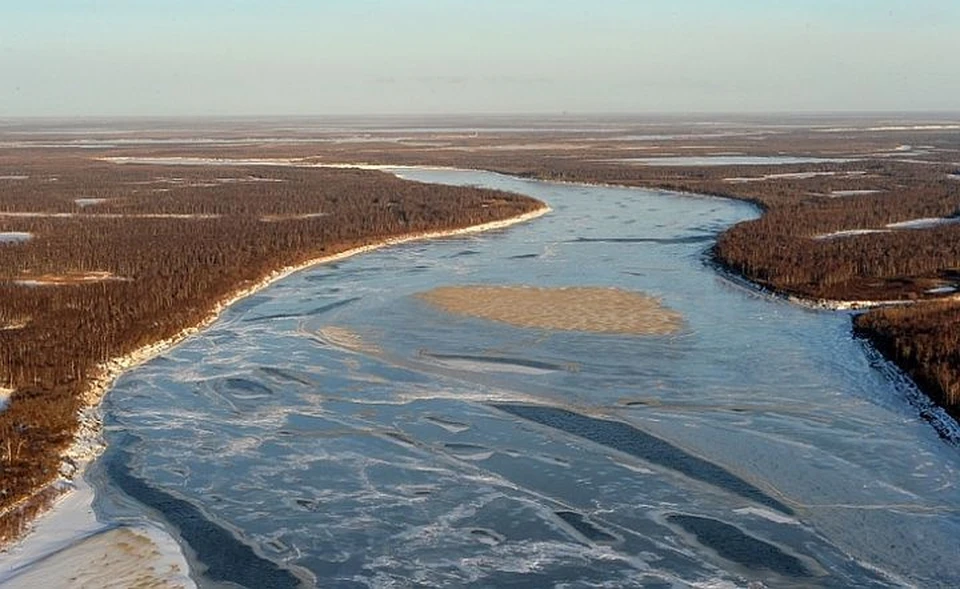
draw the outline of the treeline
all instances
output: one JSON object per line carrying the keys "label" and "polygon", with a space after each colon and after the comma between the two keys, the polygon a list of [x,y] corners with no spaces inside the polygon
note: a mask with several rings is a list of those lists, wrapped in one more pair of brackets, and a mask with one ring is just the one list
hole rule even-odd
{"label": "treeline", "polygon": [[[759,219],[738,224],[720,235],[714,250],[717,262],[774,291],[810,298],[836,300],[912,300],[922,304],[869,311],[855,318],[855,331],[873,342],[882,353],[911,375],[927,394],[960,419],[960,301],[953,300],[953,292],[935,289],[945,286],[960,286],[960,224],[948,224],[920,229],[896,229],[889,232],[815,239],[829,233],[854,229],[885,229],[888,224],[916,219],[954,217],[960,214],[960,182],[948,176],[951,166],[869,160],[860,162],[796,166],[665,168],[571,164],[552,159],[550,165],[537,169],[531,161],[527,174],[570,181],[603,182],[697,192],[751,201],[764,209]],[[728,178],[760,177],[769,174],[812,172],[832,173],[800,179],[781,178],[735,183]],[[880,192],[832,197],[832,190],[875,190]]]}
{"label": "treeline", "polygon": [[[736,225],[719,236],[714,252],[717,262],[774,291],[808,298],[836,300],[912,300],[924,304],[870,311],[857,317],[855,329],[912,376],[927,393],[956,417],[960,416],[960,302],[948,300],[952,292],[928,292],[941,286],[960,285],[960,224],[821,239],[815,237],[853,229],[885,229],[888,224],[923,218],[953,217],[960,213],[960,181],[950,177],[957,167],[950,164],[922,164],[881,159],[774,166],[651,166],[603,161],[610,154],[602,150],[579,153],[575,159],[565,153],[547,150],[537,153],[490,154],[437,151],[432,159],[404,151],[382,156],[379,161],[419,163],[425,160],[446,165],[480,168],[550,180],[642,186],[715,195],[749,201],[763,209],[761,218]],[[817,139],[804,137],[802,143],[816,155]],[[868,191],[876,193],[834,195],[834,191]],[[950,144],[949,140],[926,137],[927,143]]]}
{"label": "treeline", "polygon": [[[174,334],[204,319],[218,301],[278,268],[398,235],[463,227],[510,217],[539,208],[541,203],[519,195],[473,188],[444,187],[406,182],[382,173],[350,170],[281,170],[266,168],[199,170],[195,167],[158,167],[89,163],[75,158],[45,159],[0,167],[0,174],[30,173],[30,180],[10,181],[0,187],[0,211],[62,211],[80,197],[117,198],[118,203],[93,205],[126,212],[218,214],[213,218],[96,217],[85,213],[70,217],[0,217],[0,231],[31,232],[34,239],[17,244],[0,244],[0,386],[15,391],[7,407],[0,412],[0,511],[39,492],[57,478],[61,451],[73,440],[81,396],[103,362]],[[139,182],[158,177],[205,178],[216,176],[281,176],[285,182],[235,182],[212,194],[209,187],[183,186],[165,193],[133,192]],[[19,285],[18,280],[86,272],[106,272],[113,278],[97,282],[50,286]],[[39,506],[31,505],[0,518],[0,542],[19,533],[23,515]],[[289,215],[266,221],[263,215]],[[58,180],[33,182],[34,176]],[[36,500],[49,501],[49,491]]]}
{"label": "treeline", "polygon": [[[916,379],[922,388],[956,417],[960,417],[960,302],[945,300],[955,295],[945,291],[928,292],[942,286],[960,285],[960,224],[822,239],[814,238],[835,232],[859,229],[885,229],[888,224],[923,218],[955,217],[960,213],[960,182],[954,177],[958,132],[828,134],[797,130],[765,138],[762,142],[750,139],[710,139],[721,149],[775,155],[780,153],[850,157],[851,161],[768,166],[649,166],[611,160],[651,155],[645,151],[631,153],[620,144],[570,152],[562,149],[470,151],[464,146],[469,140],[451,140],[460,149],[422,150],[398,147],[366,151],[364,147],[338,148],[320,156],[330,161],[368,161],[380,163],[444,165],[485,169],[550,180],[631,185],[709,194],[749,201],[762,208],[762,218],[736,225],[720,236],[713,252],[721,264],[774,291],[811,298],[837,300],[913,300],[923,304],[867,312],[857,317],[855,329]],[[888,153],[903,143],[940,147],[921,156],[930,164],[905,161],[917,156],[887,157],[861,156],[881,150]],[[522,138],[512,134],[501,140],[517,144]],[[868,191],[877,192],[835,195],[834,191]],[[543,140],[543,135],[531,135],[527,140]]]}
{"label": "treeline", "polygon": [[918,385],[940,405],[951,410],[956,417],[960,406],[960,305],[953,303],[933,303],[925,305],[899,308],[887,308],[860,315],[853,320],[857,333],[870,339],[881,352],[907,371]]}
{"label": "treeline", "polygon": [[[665,139],[631,145],[607,133],[601,138],[542,132],[497,134],[485,133],[481,138],[425,135],[421,139],[444,143],[441,149],[398,144],[285,146],[275,157],[313,156],[322,161],[441,165],[485,169],[551,180],[643,186],[716,195],[753,202],[764,210],[761,219],[736,225],[720,236],[714,251],[717,262],[779,293],[835,300],[877,300],[898,299],[935,302],[865,313],[856,319],[856,329],[913,376],[930,395],[960,418],[957,384],[960,380],[960,303],[939,300],[955,295],[927,292],[941,286],[960,285],[960,224],[822,239],[816,236],[856,229],[885,229],[888,224],[922,218],[956,216],[960,210],[960,184],[956,162],[958,131],[850,131],[825,133],[816,129],[776,127],[758,135],[697,138],[693,142],[713,144],[709,148],[677,150],[677,146],[690,147],[681,133],[703,133],[703,127],[637,126],[630,132],[666,136],[677,132],[678,139]],[[614,160],[672,152],[693,155],[722,151],[759,155],[803,155],[850,160],[768,166],[649,166]],[[543,142],[543,149],[501,149],[503,144],[517,144]],[[256,156],[256,149],[234,148],[232,157]],[[836,121],[831,126],[863,126],[864,121]],[[868,191],[876,193],[835,195],[834,191]],[[565,143],[580,144],[576,151],[555,146]],[[156,148],[157,155],[170,154],[173,148]],[[923,146],[915,150],[900,151],[903,145]],[[497,150],[483,149],[484,145],[497,145]]]}

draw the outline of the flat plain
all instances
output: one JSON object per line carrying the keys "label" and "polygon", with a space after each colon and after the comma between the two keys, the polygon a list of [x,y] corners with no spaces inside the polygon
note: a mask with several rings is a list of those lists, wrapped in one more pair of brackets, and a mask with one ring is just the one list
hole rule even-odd
{"label": "flat plain", "polygon": [[[763,211],[758,219],[737,224],[704,246],[703,261],[730,279],[801,304],[851,313],[852,329],[907,372],[932,399],[957,415],[960,398],[960,221],[960,123],[952,116],[868,116],[713,118],[484,118],[190,121],[87,121],[80,123],[4,123],[0,132],[0,391],[7,400],[1,415],[2,538],[13,538],[62,491],[61,477],[71,477],[74,458],[66,455],[84,421],[77,417],[103,395],[105,365],[206,323],[225,301],[282,269],[396,237],[463,228],[540,211],[541,203],[507,192],[408,183],[378,170],[406,166],[469,168],[558,182],[634,186],[746,200]],[[639,300],[663,320],[664,333],[673,331],[682,320],[648,299]]]}

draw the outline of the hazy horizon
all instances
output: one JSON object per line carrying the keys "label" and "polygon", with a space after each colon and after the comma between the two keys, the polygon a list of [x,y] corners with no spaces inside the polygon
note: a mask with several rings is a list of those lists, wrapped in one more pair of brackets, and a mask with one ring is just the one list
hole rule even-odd
{"label": "hazy horizon", "polygon": [[943,0],[852,0],[840,4],[824,0],[789,3],[695,0],[685,2],[598,0],[587,6],[573,0],[547,0],[469,2],[465,0],[331,0],[323,3],[202,0],[73,2],[50,0],[25,3],[0,0],[0,117],[159,117],[513,115],[689,115],[946,113],[960,111],[960,79],[951,74],[947,56],[960,52],[960,3]]}

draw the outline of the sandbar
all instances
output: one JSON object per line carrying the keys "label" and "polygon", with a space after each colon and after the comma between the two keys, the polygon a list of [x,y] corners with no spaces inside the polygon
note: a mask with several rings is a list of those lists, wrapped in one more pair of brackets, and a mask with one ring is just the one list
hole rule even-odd
{"label": "sandbar", "polygon": [[643,293],[604,287],[572,287],[550,288],[514,285],[510,286],[446,286],[416,295],[421,299],[447,312],[500,322],[520,327],[554,330],[639,335],[666,335],[678,332],[683,324],[682,315],[663,305],[659,299]]}

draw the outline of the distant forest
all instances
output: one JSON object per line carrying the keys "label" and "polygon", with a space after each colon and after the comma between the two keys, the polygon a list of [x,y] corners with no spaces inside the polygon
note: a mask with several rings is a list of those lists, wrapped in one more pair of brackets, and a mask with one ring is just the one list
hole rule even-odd
{"label": "distant forest", "polygon": [[[643,186],[702,193],[750,201],[762,208],[761,218],[735,225],[720,236],[713,252],[719,264],[772,291],[816,300],[839,301],[908,301],[920,304],[867,311],[854,319],[856,333],[869,339],[884,354],[912,376],[926,393],[960,419],[960,301],[952,288],[960,286],[960,221],[960,191],[960,182],[947,175],[955,169],[946,165],[919,165],[875,160],[843,164],[765,167],[757,166],[695,168],[580,166],[552,163],[550,167],[531,167],[527,173],[541,177]],[[724,179],[816,171],[827,174],[799,179],[779,178],[753,182],[732,183]],[[948,222],[920,228],[890,228],[886,225],[919,219],[943,219]],[[834,236],[830,233],[869,228],[879,232]],[[852,191],[843,196],[832,196],[832,190]]]}
{"label": "distant forest", "polygon": [[[763,211],[760,219],[735,225],[720,236],[713,251],[715,262],[769,290],[815,300],[840,301],[897,300],[924,303],[902,308],[867,312],[856,319],[856,330],[913,377],[931,397],[960,419],[959,323],[955,321],[960,295],[944,290],[960,283],[960,223],[948,223],[922,228],[887,228],[891,224],[927,218],[960,220],[960,170],[955,162],[960,131],[887,131],[824,133],[812,128],[776,128],[773,133],[744,126],[744,133],[704,138],[704,127],[678,125],[636,126],[635,135],[660,137],[657,141],[638,142],[622,138],[631,131],[586,134],[561,131],[473,135],[449,133],[427,134],[414,138],[437,146],[391,141],[285,147],[272,157],[302,157],[331,162],[364,162],[399,165],[437,165],[488,170],[555,181],[613,184],[708,194],[753,202]],[[630,157],[648,158],[662,154],[704,155],[717,150],[755,156],[797,155],[824,159],[811,163],[776,165],[720,165],[662,166],[631,163]],[[209,155],[209,150],[178,147],[151,147],[150,155]],[[224,151],[222,157],[257,157],[259,148],[236,147]],[[833,236],[829,233],[869,229],[877,232]],[[913,146],[924,146],[919,160],[909,153]],[[842,123],[853,128],[863,123],[853,120]],[[684,137],[700,137],[692,147]]]}
{"label": "distant forest", "polygon": [[[824,133],[802,128],[761,135],[750,133],[696,141],[714,146],[689,150],[683,133],[703,133],[703,128],[656,126],[654,131],[667,139],[643,145],[609,136],[556,132],[538,132],[480,136],[426,135],[422,138],[440,142],[440,147],[405,145],[389,141],[327,146],[286,147],[274,157],[306,157],[321,161],[416,165],[439,165],[490,170],[514,175],[559,181],[624,185],[716,195],[755,203],[763,212],[760,219],[738,224],[721,234],[713,251],[715,262],[763,287],[784,294],[825,301],[906,301],[923,303],[895,309],[868,311],[856,319],[855,329],[915,379],[931,397],[960,419],[960,324],[955,319],[960,300],[949,288],[960,283],[960,221],[919,228],[890,228],[886,225],[927,218],[960,220],[960,170],[955,162],[960,133],[956,131]],[[788,154],[828,159],[812,163],[777,165],[662,166],[630,163],[630,158],[677,152],[693,155],[719,150],[762,156]],[[151,155],[208,155],[207,149],[151,148]],[[922,145],[925,152],[920,162],[899,154],[902,146]],[[260,150],[238,146],[223,157],[255,157]],[[830,233],[869,229],[877,232],[831,236]],[[636,135],[650,134],[651,128],[639,124]],[[503,145],[522,146],[513,151]]]}

